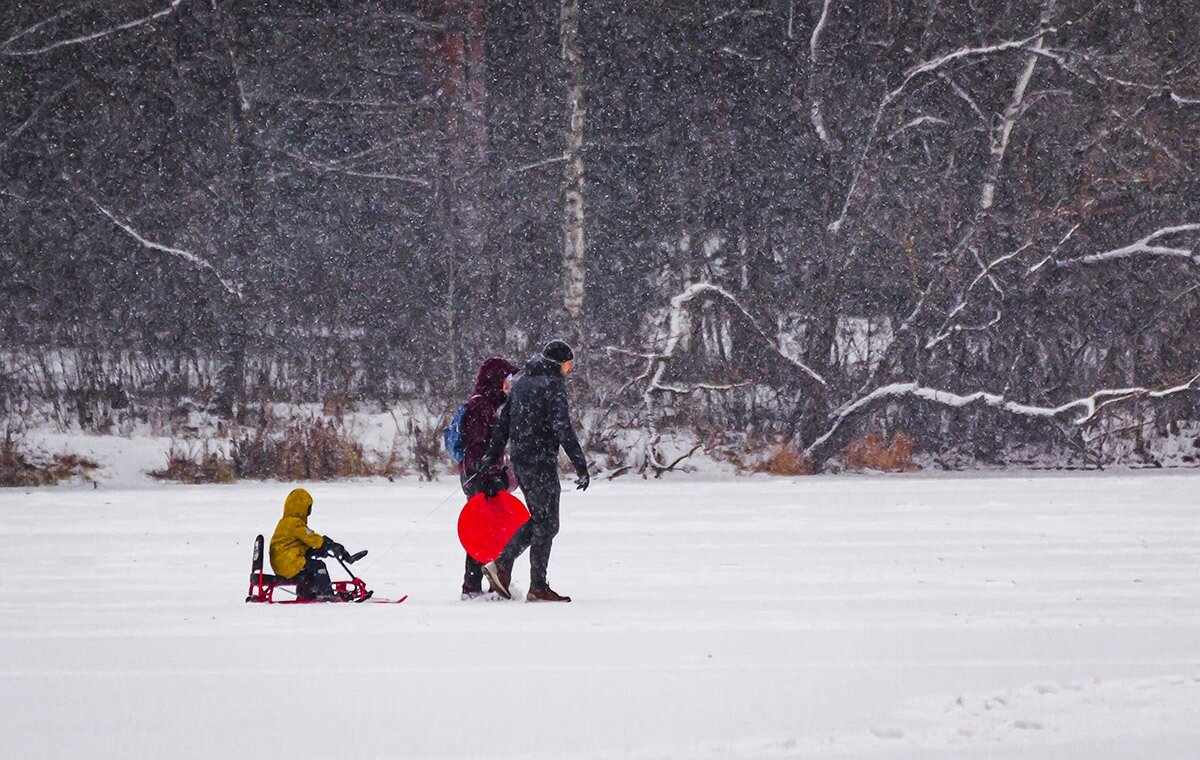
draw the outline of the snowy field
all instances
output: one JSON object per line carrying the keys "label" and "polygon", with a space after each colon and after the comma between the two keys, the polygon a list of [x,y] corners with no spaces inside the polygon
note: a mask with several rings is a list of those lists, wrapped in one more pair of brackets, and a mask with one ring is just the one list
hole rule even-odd
{"label": "snowy field", "polygon": [[[454,534],[457,499],[396,543],[451,490],[454,483],[315,485],[313,526],[353,548],[373,550],[357,568],[380,596],[412,595],[404,605],[257,606],[244,604],[252,539],[274,528],[286,485],[64,489],[0,492],[0,756],[7,758],[397,758],[681,758],[1194,758],[1200,755],[1200,474],[1098,475],[1022,477],[865,477],[597,483],[587,494],[568,493],[551,570],[552,585],[576,599],[570,606],[458,600],[462,558]],[[515,576],[527,584],[524,560]]]}

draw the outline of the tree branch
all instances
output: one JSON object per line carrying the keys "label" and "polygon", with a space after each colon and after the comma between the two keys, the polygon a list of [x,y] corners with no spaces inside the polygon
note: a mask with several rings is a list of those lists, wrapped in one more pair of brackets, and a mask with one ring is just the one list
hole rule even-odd
{"label": "tree branch", "polygon": [[27,119],[6,136],[0,143],[0,157],[4,154],[10,144],[14,141],[30,126],[35,122],[37,118],[60,99],[64,94],[78,83],[78,79],[74,79],[36,107]]}
{"label": "tree branch", "polygon": [[[399,181],[426,187],[432,186],[429,181],[419,177],[384,172],[366,171],[350,168],[346,164],[408,138],[399,138],[343,158],[331,159],[322,159],[314,158],[276,147],[269,148],[304,164],[307,170],[323,173],[336,173],[365,178]],[[296,172],[281,172],[272,175],[268,178],[271,182]]]}
{"label": "tree branch", "polygon": [[[1159,96],[1167,98],[1178,105],[1187,106],[1200,105],[1200,97],[1184,96],[1175,92],[1171,84],[1156,84],[1136,81],[1108,74],[1099,70],[1091,56],[1087,53],[1068,49],[1049,49],[1038,50],[1039,54],[1055,62],[1068,72],[1095,86],[1110,84],[1125,88],[1144,91],[1150,96]],[[1073,58],[1081,59],[1091,67],[1090,71],[1083,68],[1075,62]]]}
{"label": "tree branch", "polygon": [[663,351],[655,356],[652,362],[656,363],[650,383],[645,394],[648,402],[651,393],[656,389],[670,389],[662,383],[669,361],[673,358],[683,337],[690,332],[690,317],[686,308],[696,298],[707,295],[717,296],[729,302],[749,323],[775,354],[797,369],[823,392],[828,389],[828,383],[822,376],[801,360],[789,356],[781,351],[774,340],[768,336],[758,322],[734,296],[722,287],[709,283],[694,283],[672,299],[668,327],[667,344]]}
{"label": "tree branch", "polygon": [[[1055,267],[1066,268],[1107,262],[1115,260],[1145,256],[1179,258],[1200,263],[1200,252],[1193,248],[1171,247],[1152,244],[1160,238],[1191,231],[1200,231],[1200,223],[1190,223],[1174,226],[1161,228],[1128,245],[1100,253],[1054,262]],[[1044,260],[1030,268],[1029,272],[1033,273],[1043,266],[1049,260]]]}
{"label": "tree branch", "polygon": [[211,263],[197,255],[188,251],[158,243],[148,239],[141,234],[127,222],[121,219],[104,207],[93,197],[87,196],[100,212],[109,219],[120,229],[146,248],[171,255],[183,260],[196,268],[208,271],[218,282],[224,291],[238,300],[242,300],[241,286],[235,282],[224,279]]}
{"label": "tree branch", "polygon": [[936,71],[946,65],[965,58],[991,54],[1016,49],[1026,48],[1047,33],[1054,32],[1054,28],[1044,28],[1026,38],[977,47],[963,47],[939,57],[921,63],[909,69],[900,84],[886,94],[877,107],[860,154],[854,165],[849,185],[838,217],[828,225],[829,232],[838,233],[847,216],[855,193],[861,180],[865,165],[878,133],[884,115],[888,108],[904,94],[910,83],[923,74]]}
{"label": "tree branch", "polygon": [[834,144],[827,131],[824,121],[822,104],[819,98],[814,94],[813,85],[817,68],[820,37],[827,24],[832,0],[823,0],[821,15],[813,29],[810,39],[810,67],[808,83],[810,103],[810,120],[818,137],[826,146],[830,150],[834,149]]}
{"label": "tree branch", "polygon": [[7,39],[0,43],[0,50],[6,49],[14,42],[46,26],[87,8],[88,7],[95,4],[95,0],[91,0],[72,7],[68,7],[49,17],[15,33]]}
{"label": "tree branch", "polygon": [[927,115],[924,115],[913,119],[889,133],[886,141],[891,142],[898,136],[909,129],[914,128],[926,123],[933,124],[940,124],[945,125],[949,123],[946,120],[941,118]]}
{"label": "tree branch", "polygon": [[[993,206],[995,189],[999,179],[1004,159],[1013,129],[1021,113],[1026,91],[1034,73],[1039,58],[1038,54],[1044,47],[1045,34],[1040,34],[1033,43],[1020,77],[1014,89],[1012,97],[1004,113],[1000,126],[991,137],[990,151],[991,155],[979,204],[980,210],[987,211]],[[1043,28],[1048,25],[1053,5],[1052,0],[1044,7],[1040,22]]]}
{"label": "tree branch", "polygon": [[[935,337],[929,340],[925,345],[926,350],[932,349],[955,333],[968,329],[958,324],[953,324],[955,319],[966,307],[969,303],[969,297],[974,287],[985,279],[990,279],[992,270],[1004,263],[1016,257],[1033,245],[1033,241],[1027,241],[1024,245],[1009,253],[999,257],[988,263],[963,291],[956,306],[951,309]],[[988,326],[994,325],[998,318],[991,322]]]}
{"label": "tree branch", "polygon": [[538,168],[549,165],[566,161],[569,157],[565,154],[561,154],[522,165],[516,167],[509,170],[509,174],[520,174]]}
{"label": "tree branch", "polygon": [[41,54],[65,47],[89,42],[141,26],[172,14],[181,5],[184,0],[171,0],[168,6],[152,14],[111,27],[80,36],[61,40],[40,47],[12,50],[6,50],[2,55],[15,57],[20,56],[29,56]]}

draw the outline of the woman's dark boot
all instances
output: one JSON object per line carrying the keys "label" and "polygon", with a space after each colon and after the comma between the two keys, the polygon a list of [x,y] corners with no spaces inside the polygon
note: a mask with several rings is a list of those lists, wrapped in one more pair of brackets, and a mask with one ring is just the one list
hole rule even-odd
{"label": "woman's dark boot", "polygon": [[508,584],[511,580],[511,567],[506,570],[502,567],[498,566],[497,562],[493,561],[488,563],[483,566],[483,573],[488,579],[491,586],[491,590],[495,592],[505,599],[512,599]]}

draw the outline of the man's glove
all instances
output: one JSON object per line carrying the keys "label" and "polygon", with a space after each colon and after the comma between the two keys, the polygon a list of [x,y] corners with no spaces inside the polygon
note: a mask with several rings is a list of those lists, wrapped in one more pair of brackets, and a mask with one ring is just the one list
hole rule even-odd
{"label": "man's glove", "polygon": [[590,475],[586,470],[580,473],[575,481],[577,490],[586,491],[590,483]]}
{"label": "man's glove", "polygon": [[487,499],[493,499],[500,491],[505,490],[506,483],[502,482],[500,478],[493,476],[489,477],[485,477],[481,484],[481,491]]}
{"label": "man's glove", "polygon": [[346,550],[344,546],[326,537],[325,543],[322,547],[329,557],[341,557],[346,555]]}

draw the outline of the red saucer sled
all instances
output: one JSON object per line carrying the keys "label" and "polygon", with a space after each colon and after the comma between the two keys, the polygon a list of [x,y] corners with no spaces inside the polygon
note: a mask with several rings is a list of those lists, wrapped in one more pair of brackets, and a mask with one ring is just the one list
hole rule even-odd
{"label": "red saucer sled", "polygon": [[[366,550],[344,557],[335,557],[351,579],[332,581],[334,592],[338,598],[326,600],[303,599],[296,596],[296,582],[264,572],[264,538],[260,533],[255,540],[248,594],[245,601],[249,603],[285,604],[338,603],[350,602],[359,603],[365,602],[398,604],[406,600],[407,595],[398,599],[375,599],[363,580],[354,575],[348,566],[361,559],[368,554]],[[277,600],[274,593],[279,588],[289,596]]]}
{"label": "red saucer sled", "polygon": [[458,534],[463,547],[472,558],[485,564],[495,560],[500,554],[518,529],[531,518],[526,506],[516,497],[507,491],[502,491],[490,499],[480,492],[471,498],[461,512],[458,523]]}

